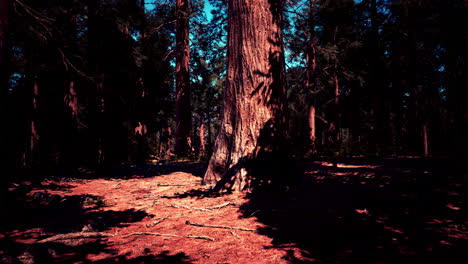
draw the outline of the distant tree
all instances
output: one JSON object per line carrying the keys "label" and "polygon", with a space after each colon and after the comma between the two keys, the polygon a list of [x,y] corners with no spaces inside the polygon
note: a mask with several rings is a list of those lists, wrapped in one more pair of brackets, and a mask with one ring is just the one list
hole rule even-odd
{"label": "distant tree", "polygon": [[267,168],[280,168],[271,163],[281,152],[283,144],[286,119],[285,115],[286,97],[285,71],[282,34],[282,1],[270,1],[266,0],[256,1],[233,0],[228,2],[228,42],[227,77],[225,90],[223,115],[220,131],[216,140],[213,154],[203,181],[205,184],[216,185],[215,190],[241,190],[252,189],[258,185],[267,184],[270,179],[256,177],[259,170],[268,174],[276,171]]}

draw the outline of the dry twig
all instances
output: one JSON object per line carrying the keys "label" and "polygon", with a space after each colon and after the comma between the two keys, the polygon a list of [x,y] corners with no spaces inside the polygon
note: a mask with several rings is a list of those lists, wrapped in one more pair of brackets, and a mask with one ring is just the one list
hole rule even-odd
{"label": "dry twig", "polygon": [[162,222],[168,218],[161,218],[156,221],[152,223],[146,224],[146,227],[149,228],[150,228]]}
{"label": "dry twig", "polygon": [[125,238],[136,235],[146,235],[161,236],[176,237],[180,237],[179,235],[169,234],[158,233],[148,232],[135,232],[125,235],[123,235],[122,238]]}
{"label": "dry twig", "polygon": [[234,231],[230,231],[231,234],[239,239],[241,238],[241,237],[237,235]]}
{"label": "dry twig", "polygon": [[239,227],[232,227],[226,226],[210,225],[206,225],[195,223],[188,221],[184,222],[188,225],[191,225],[201,227],[217,228],[224,229],[229,229],[245,231],[257,231],[254,229]]}
{"label": "dry twig", "polygon": [[170,207],[178,208],[182,208],[191,210],[206,211],[211,211],[217,209],[218,209],[231,205],[237,205],[237,203],[227,202],[219,205],[203,208],[191,207],[183,205],[181,205],[171,204]]}

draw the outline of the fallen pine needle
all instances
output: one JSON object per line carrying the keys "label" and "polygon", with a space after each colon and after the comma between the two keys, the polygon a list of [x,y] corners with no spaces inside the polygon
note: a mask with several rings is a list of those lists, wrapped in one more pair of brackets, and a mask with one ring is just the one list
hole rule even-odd
{"label": "fallen pine needle", "polygon": [[79,232],[77,233],[59,234],[54,236],[37,241],[37,243],[44,243],[57,241],[62,240],[76,239],[85,238],[96,238],[111,237],[115,235],[107,233],[99,232]]}
{"label": "fallen pine needle", "polygon": [[252,229],[240,227],[232,227],[226,226],[210,225],[206,225],[195,223],[188,221],[184,222],[188,225],[196,226],[201,227],[217,228],[224,229],[240,230],[243,231],[257,231],[254,229]]}

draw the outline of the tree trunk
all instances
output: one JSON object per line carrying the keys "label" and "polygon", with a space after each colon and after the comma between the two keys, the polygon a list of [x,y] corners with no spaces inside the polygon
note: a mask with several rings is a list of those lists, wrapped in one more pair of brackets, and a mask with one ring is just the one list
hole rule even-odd
{"label": "tree trunk", "polygon": [[166,159],[170,159],[172,155],[171,149],[172,147],[171,142],[172,134],[172,130],[170,125],[169,123],[167,127],[166,148],[165,157]]}
{"label": "tree trunk", "polygon": [[[310,10],[309,17],[309,25],[310,35],[309,37],[306,58],[307,67],[306,74],[307,75],[306,80],[305,87],[307,91],[314,91],[316,87],[316,56],[317,44],[315,30],[315,23],[316,5],[315,0],[310,0],[309,6]],[[315,98],[310,98],[308,103],[310,103],[308,120],[309,126],[310,152],[312,154],[316,154],[317,151],[316,146],[316,137],[315,114]],[[315,93],[313,93],[312,97],[315,97]]]}
{"label": "tree trunk", "polygon": [[271,182],[272,179],[258,178],[256,167],[263,173],[267,169],[268,165],[279,164],[270,162],[280,154],[281,142],[284,138],[286,120],[284,114],[286,102],[285,69],[281,27],[282,15],[282,1],[255,0],[231,0],[228,5],[228,41],[227,78],[225,90],[223,116],[220,129],[204,180],[204,184],[212,185],[216,184],[215,190],[246,190]]}
{"label": "tree trunk", "polygon": [[200,119],[199,135],[200,141],[199,153],[199,157],[201,157],[205,156],[206,152],[205,145],[205,123],[202,117]]}
{"label": "tree trunk", "polygon": [[188,22],[189,4],[189,0],[176,0],[176,14],[177,18],[176,33],[176,109],[176,131],[175,154],[179,156],[186,156],[190,154],[191,111],[190,100],[189,73],[189,26]]}
{"label": "tree trunk", "polygon": [[316,133],[315,114],[315,106],[313,105],[311,105],[309,109],[309,116],[308,118],[310,130],[310,140],[312,143],[312,153],[315,154],[316,152],[315,143],[316,137]]}
{"label": "tree trunk", "polygon": [[428,138],[427,125],[425,122],[422,126],[423,141],[424,157],[428,157],[429,155],[429,149]]}
{"label": "tree trunk", "polygon": [[32,108],[30,124],[29,147],[29,156],[28,163],[31,167],[39,164],[39,152],[38,148],[39,140],[38,114],[39,98],[39,90],[36,78],[34,81],[32,95]]}
{"label": "tree trunk", "polygon": [[3,65],[4,54],[6,53],[6,43],[8,32],[9,11],[8,6],[8,0],[0,0],[0,65]]}
{"label": "tree trunk", "polygon": [[[0,0],[0,113],[1,123],[5,122],[8,116],[6,104],[7,104],[8,88],[8,75],[6,58],[7,52],[6,53],[7,48],[8,24],[9,17],[8,0]],[[9,148],[11,144],[7,138],[8,133],[5,128],[0,131],[0,165],[2,168],[9,167],[14,163],[8,161],[12,155],[11,154]],[[4,191],[0,188],[0,192]],[[0,184],[2,181],[0,179]]]}

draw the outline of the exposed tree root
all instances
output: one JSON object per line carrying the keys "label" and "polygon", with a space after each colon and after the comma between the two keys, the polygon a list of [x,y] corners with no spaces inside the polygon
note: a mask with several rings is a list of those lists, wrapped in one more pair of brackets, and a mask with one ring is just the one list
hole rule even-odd
{"label": "exposed tree root", "polygon": [[240,230],[243,231],[257,231],[254,229],[252,229],[240,227],[232,227],[226,226],[210,225],[206,225],[195,223],[188,221],[184,222],[188,225],[191,225],[201,227],[217,228],[224,229]]}

